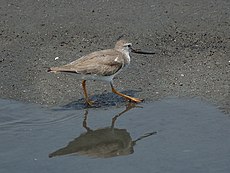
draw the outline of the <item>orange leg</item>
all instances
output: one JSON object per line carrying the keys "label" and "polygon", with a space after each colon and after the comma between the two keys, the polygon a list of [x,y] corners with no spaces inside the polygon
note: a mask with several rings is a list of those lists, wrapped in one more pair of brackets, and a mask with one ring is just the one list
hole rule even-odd
{"label": "orange leg", "polygon": [[88,105],[91,106],[93,105],[93,101],[91,101],[88,97],[87,91],[86,88],[86,80],[83,80],[82,83],[82,85],[84,93],[85,100]]}
{"label": "orange leg", "polygon": [[115,90],[115,88],[114,88],[112,83],[110,83],[112,90],[112,92],[120,96],[125,98],[126,99],[130,101],[132,101],[136,103],[139,103],[143,101],[143,99],[140,99],[129,96],[121,93]]}

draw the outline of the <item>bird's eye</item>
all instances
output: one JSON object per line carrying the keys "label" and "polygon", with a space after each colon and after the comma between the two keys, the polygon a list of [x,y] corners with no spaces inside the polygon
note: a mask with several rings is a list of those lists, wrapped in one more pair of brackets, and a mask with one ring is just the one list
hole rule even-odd
{"label": "bird's eye", "polygon": [[131,47],[131,45],[128,45],[128,47]]}

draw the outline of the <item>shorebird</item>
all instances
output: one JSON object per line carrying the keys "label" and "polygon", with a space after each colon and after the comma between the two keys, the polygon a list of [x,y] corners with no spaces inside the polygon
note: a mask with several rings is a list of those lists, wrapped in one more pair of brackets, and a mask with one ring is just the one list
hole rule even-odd
{"label": "shorebird", "polygon": [[124,40],[120,40],[116,42],[114,49],[101,50],[93,52],[78,59],[68,64],[62,66],[56,67],[52,67],[48,69],[48,72],[59,72],[74,73],[78,75],[78,78],[82,79],[82,84],[85,100],[87,105],[92,106],[94,102],[90,100],[87,93],[86,84],[86,80],[97,80],[109,82],[112,89],[112,92],[128,100],[137,103],[144,101],[141,99],[132,97],[121,93],[116,90],[113,85],[113,79],[119,72],[130,64],[130,52],[138,53],[143,54],[155,54],[148,52],[143,52],[139,50],[132,49],[132,44]]}

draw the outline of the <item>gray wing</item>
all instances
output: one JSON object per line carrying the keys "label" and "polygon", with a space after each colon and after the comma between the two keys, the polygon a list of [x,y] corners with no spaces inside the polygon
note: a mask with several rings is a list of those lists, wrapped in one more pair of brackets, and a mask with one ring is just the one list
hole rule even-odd
{"label": "gray wing", "polygon": [[84,75],[91,74],[95,74],[101,76],[108,76],[113,74],[120,70],[123,67],[124,63],[123,57],[122,53],[119,52],[112,49],[108,49],[110,50],[104,50],[95,52],[85,56],[77,60],[63,66],[51,68],[51,71],[60,72],[66,72],[84,74]]}

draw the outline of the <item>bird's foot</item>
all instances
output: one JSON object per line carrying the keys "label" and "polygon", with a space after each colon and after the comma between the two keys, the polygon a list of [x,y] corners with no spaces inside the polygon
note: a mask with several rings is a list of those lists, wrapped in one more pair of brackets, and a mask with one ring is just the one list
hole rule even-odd
{"label": "bird's foot", "polygon": [[131,97],[126,99],[128,100],[128,101],[136,103],[140,103],[144,101],[144,99],[134,98],[135,97]]}
{"label": "bird's foot", "polygon": [[88,106],[92,107],[93,106],[95,102],[91,100],[87,100],[85,101],[87,105]]}

